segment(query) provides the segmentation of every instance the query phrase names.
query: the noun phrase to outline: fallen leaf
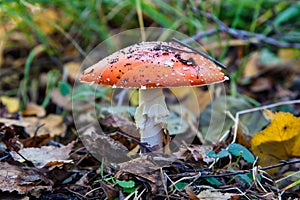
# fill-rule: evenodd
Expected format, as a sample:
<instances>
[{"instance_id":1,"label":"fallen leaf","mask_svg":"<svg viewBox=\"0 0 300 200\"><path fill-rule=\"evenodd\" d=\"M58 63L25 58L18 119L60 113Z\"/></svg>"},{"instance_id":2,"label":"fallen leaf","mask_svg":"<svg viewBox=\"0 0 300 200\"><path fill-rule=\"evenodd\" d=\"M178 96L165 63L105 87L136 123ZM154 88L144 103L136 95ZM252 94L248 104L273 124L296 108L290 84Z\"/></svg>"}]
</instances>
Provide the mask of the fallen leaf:
<instances>
[{"instance_id":1,"label":"fallen leaf","mask_svg":"<svg viewBox=\"0 0 300 200\"><path fill-rule=\"evenodd\" d=\"M272 52L269 49L265 48L260 51L253 53L249 58L245 66L245 68L243 72L246 79L249 78L254 78L258 77L263 74L265 74L269 72L273 74L280 74L285 73L285 74L291 71L297 70L297 68L299 65L296 61L295 63L296 58L299 58L299 51L294 51L290 49L279 49L278 51L278 55Z\"/></svg>"},{"instance_id":2,"label":"fallen leaf","mask_svg":"<svg viewBox=\"0 0 300 200\"><path fill-rule=\"evenodd\" d=\"M272 89L272 80L270 78L266 77L261 77L259 78L254 81L253 82L250 87L250 90L253 92L260 92Z\"/></svg>"},{"instance_id":3,"label":"fallen leaf","mask_svg":"<svg viewBox=\"0 0 300 200\"><path fill-rule=\"evenodd\" d=\"M187 186L183 188L185 189L185 190L188 195L190 200L198 200L198 198L191 187Z\"/></svg>"},{"instance_id":4,"label":"fallen leaf","mask_svg":"<svg viewBox=\"0 0 300 200\"><path fill-rule=\"evenodd\" d=\"M128 179L127 177L132 175L137 179L148 183L151 187L151 191L154 195L155 194L157 193L159 189L163 188L159 169L161 168L161 163L157 163L148 157L147 156L143 156L135 159L133 159L127 162L119 163L118 166L119 170L116 174L115 177L118 179L125 180L123 179Z\"/></svg>"},{"instance_id":5,"label":"fallen leaf","mask_svg":"<svg viewBox=\"0 0 300 200\"><path fill-rule=\"evenodd\" d=\"M290 113L286 112L274 112L267 110L263 113L269 118L271 122L265 129L254 135L251 142L252 148L253 153L259 157L258 163L262 166L267 166L275 164L278 164L280 160L286 160L293 157L300 157L300 151L299 147L300 141L300 118L294 116ZM275 173L277 169L272 169L274 170L270 170L270 173Z\"/></svg>"},{"instance_id":6,"label":"fallen leaf","mask_svg":"<svg viewBox=\"0 0 300 200\"><path fill-rule=\"evenodd\" d=\"M28 160L32 162L37 168L49 167L58 166L67 163L71 163L72 161L73 160L68 160L69 156L70 153L73 147L74 143L72 142L65 146L60 147L50 146L43 146L40 148L24 148L18 151L18 153L14 151L10 152L13 159L20 162L24 162L25 160L19 154L20 154Z\"/></svg>"},{"instance_id":7,"label":"fallen leaf","mask_svg":"<svg viewBox=\"0 0 300 200\"><path fill-rule=\"evenodd\" d=\"M115 128L119 128L120 130L128 135L133 138L138 139L140 138L139 132L134 122L127 117L126 117L122 115L111 115L102 120L101 123L106 126L110 126Z\"/></svg>"},{"instance_id":8,"label":"fallen leaf","mask_svg":"<svg viewBox=\"0 0 300 200\"><path fill-rule=\"evenodd\" d=\"M6 125L6 126L17 125L15 126L27 127L31 124L30 123L23 121L13 119L1 118L0 119L0 123L2 123Z\"/></svg>"},{"instance_id":9,"label":"fallen leaf","mask_svg":"<svg viewBox=\"0 0 300 200\"><path fill-rule=\"evenodd\" d=\"M243 75L248 78L250 78L258 76L260 72L258 65L259 53L260 52L256 52L252 54L248 59L247 64L246 62L245 67L243 71Z\"/></svg>"},{"instance_id":10,"label":"fallen leaf","mask_svg":"<svg viewBox=\"0 0 300 200\"><path fill-rule=\"evenodd\" d=\"M38 194L44 190L52 191L52 187L47 185L40 185L41 181L45 181L45 178L40 176L36 170L28 169L26 169L26 170L19 166L10 164L5 162L0 162L0 191L5 192L16 192L19 194L27 194L29 193L37 197L40 195ZM46 182L48 182L47 179Z\"/></svg>"},{"instance_id":11,"label":"fallen leaf","mask_svg":"<svg viewBox=\"0 0 300 200\"><path fill-rule=\"evenodd\" d=\"M105 193L106 196L108 200L113 200L117 198L118 196L118 190L116 189L112 186L108 184L107 184L103 181L100 182L101 186L101 187Z\"/></svg>"},{"instance_id":12,"label":"fallen leaf","mask_svg":"<svg viewBox=\"0 0 300 200\"><path fill-rule=\"evenodd\" d=\"M3 96L1 98L0 96L0 101L5 105L9 113L13 113L18 111L20 106L20 100L18 98Z\"/></svg>"},{"instance_id":13,"label":"fallen leaf","mask_svg":"<svg viewBox=\"0 0 300 200\"><path fill-rule=\"evenodd\" d=\"M6 147L6 149L11 150L16 150L16 151L22 148L23 145L19 142L18 137L16 131L13 127L5 126L1 126L0 129L0 141L4 143Z\"/></svg>"},{"instance_id":14,"label":"fallen leaf","mask_svg":"<svg viewBox=\"0 0 300 200\"><path fill-rule=\"evenodd\" d=\"M33 137L38 127L40 127L37 132L37 135L43 135L48 134L52 137L57 136L63 136L66 130L66 126L63 122L63 118L61 115L49 114L44 118L40 119L36 117L24 117L24 121L30 123L30 124L27 128L27 130L31 137Z\"/></svg>"},{"instance_id":15,"label":"fallen leaf","mask_svg":"<svg viewBox=\"0 0 300 200\"><path fill-rule=\"evenodd\" d=\"M65 64L63 65L65 66L63 66L65 70L66 70L68 75L72 80L77 80L78 78L78 74L79 76L81 64L76 62L69 62Z\"/></svg>"},{"instance_id":16,"label":"fallen leaf","mask_svg":"<svg viewBox=\"0 0 300 200\"><path fill-rule=\"evenodd\" d=\"M32 116L43 117L47 114L46 113L45 109L41 106L38 105L34 103L28 103L25 108L25 109L22 113L23 116Z\"/></svg>"},{"instance_id":17,"label":"fallen leaf","mask_svg":"<svg viewBox=\"0 0 300 200\"><path fill-rule=\"evenodd\" d=\"M227 199L232 199L230 198L236 194L225 193L222 193L217 191L207 190L203 190L205 191L201 191L197 196L199 200L210 200Z\"/></svg>"},{"instance_id":18,"label":"fallen leaf","mask_svg":"<svg viewBox=\"0 0 300 200\"><path fill-rule=\"evenodd\" d=\"M280 48L278 51L278 55L280 59L284 60L288 60L299 59L300 55L300 50L295 48Z\"/></svg>"},{"instance_id":19,"label":"fallen leaf","mask_svg":"<svg viewBox=\"0 0 300 200\"><path fill-rule=\"evenodd\" d=\"M128 150L124 145L117 141L113 139L107 134L104 133L101 129L97 130L94 126L90 126L89 128L88 126L83 129L78 130L80 137L81 140L85 146L98 160L102 160L104 157L107 162L119 163L131 159L127 156Z\"/></svg>"},{"instance_id":20,"label":"fallen leaf","mask_svg":"<svg viewBox=\"0 0 300 200\"><path fill-rule=\"evenodd\" d=\"M46 145L46 143L52 139L49 134L45 134L47 135L34 136L36 137L31 137L24 139L19 139L20 141L24 146L25 147L40 147Z\"/></svg>"},{"instance_id":21,"label":"fallen leaf","mask_svg":"<svg viewBox=\"0 0 300 200\"><path fill-rule=\"evenodd\" d=\"M214 160L214 159L209 157L206 153L207 151L212 150L212 146L208 145L191 145L187 146L181 146L179 149L179 151L174 153L175 157L178 159L188 160L197 161L197 162L202 161L208 164L208 163L212 163Z\"/></svg>"}]
</instances>

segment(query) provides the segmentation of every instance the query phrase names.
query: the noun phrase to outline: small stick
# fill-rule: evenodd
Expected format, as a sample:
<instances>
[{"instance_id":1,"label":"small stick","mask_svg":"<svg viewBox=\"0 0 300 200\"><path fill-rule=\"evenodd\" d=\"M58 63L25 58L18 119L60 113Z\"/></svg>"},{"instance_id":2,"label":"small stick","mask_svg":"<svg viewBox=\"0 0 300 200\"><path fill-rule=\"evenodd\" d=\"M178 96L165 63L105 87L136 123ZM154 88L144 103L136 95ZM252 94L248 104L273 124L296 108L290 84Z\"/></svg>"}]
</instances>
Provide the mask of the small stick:
<instances>
[{"instance_id":1,"label":"small stick","mask_svg":"<svg viewBox=\"0 0 300 200\"><path fill-rule=\"evenodd\" d=\"M213 62L217 65L224 69L228 68L226 66L215 59L211 57L205 53L190 46L182 42L175 38L172 38L173 41L185 47L186 47L199 54Z\"/></svg>"}]
</instances>

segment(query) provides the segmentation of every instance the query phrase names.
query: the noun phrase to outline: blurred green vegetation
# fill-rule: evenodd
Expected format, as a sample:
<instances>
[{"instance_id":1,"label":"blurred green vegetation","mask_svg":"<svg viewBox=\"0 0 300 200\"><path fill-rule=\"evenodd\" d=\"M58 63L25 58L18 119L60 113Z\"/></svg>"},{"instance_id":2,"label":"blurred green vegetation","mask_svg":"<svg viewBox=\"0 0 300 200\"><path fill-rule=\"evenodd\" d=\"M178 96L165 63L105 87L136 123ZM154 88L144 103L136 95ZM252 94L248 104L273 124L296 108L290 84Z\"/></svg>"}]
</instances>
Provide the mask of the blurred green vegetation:
<instances>
[{"instance_id":1,"label":"blurred green vegetation","mask_svg":"<svg viewBox=\"0 0 300 200\"><path fill-rule=\"evenodd\" d=\"M128 0L124 1L114 0L67 1L57 0L40 0L28 1L22 0L18 1L8 0L3 0L0 4L1 13L0 18L2 24L11 22L15 23L13 29L9 29L5 34L1 34L1 39L3 39L13 31L18 30L23 32L32 44L39 43L45 45L50 52L59 52L56 46L52 43L47 31L70 35L72 40L78 43L85 51L89 51L92 47L108 37L112 34L126 30L139 27L136 5L136 0ZM299 32L300 10L300 2L273 0L259 0L254 3L250 0L234 1L236 0L218 1L213 0L199 1L185 1L177 0L167 1L153 0L151 1L141 1L141 7L144 19L144 25L168 28L180 31L190 36L198 32L202 32L212 28L214 24L194 11L196 9L211 13L223 21L230 27L244 30L252 32L258 32L266 34L282 34L281 39L291 40L291 34L294 34L293 39L300 40L298 36ZM53 13L45 12L52 9Z\"/></svg>"},{"instance_id":2,"label":"blurred green vegetation","mask_svg":"<svg viewBox=\"0 0 300 200\"><path fill-rule=\"evenodd\" d=\"M26 61L23 69L22 84L19 93L26 100L32 76L41 72L52 73L53 66L63 74L62 65L71 60L79 62L98 44L110 36L125 30L140 27L138 16L138 8L141 11L145 28L149 26L168 28L182 32L189 36L193 36L197 33L219 28L216 23L195 11L198 10L212 14L225 23L228 27L262 34L266 36L271 36L279 41L300 42L300 3L293 1L269 0L244 0L240 1L232 0L207 0L203 1L175 0L166 1L156 0L147 1L129 0L124 1L114 0L93 0L85 1L75 0L71 1L55 0L22 0L18 1L10 0L1 0L0 5L0 39L3 57L9 54L16 54L11 57L24 57ZM209 46L212 41L220 45L216 48L208 48L208 53L221 62L225 61L230 53L232 36L223 34L217 31L214 35L202 38L202 43ZM231 88L230 93L234 96L238 95L236 85L243 71L244 61L253 48L249 44L243 46L243 52L239 62L226 62L232 66L227 71L231 79ZM44 53L49 57L48 61L39 62L35 60L36 55ZM267 47L272 51L276 51L276 47L268 45L257 44L254 48ZM34 65L39 65L34 73L30 73ZM62 79L56 79L57 84ZM22 49L16 52L17 48ZM136 6L140 3L140 7Z\"/></svg>"}]
</instances>

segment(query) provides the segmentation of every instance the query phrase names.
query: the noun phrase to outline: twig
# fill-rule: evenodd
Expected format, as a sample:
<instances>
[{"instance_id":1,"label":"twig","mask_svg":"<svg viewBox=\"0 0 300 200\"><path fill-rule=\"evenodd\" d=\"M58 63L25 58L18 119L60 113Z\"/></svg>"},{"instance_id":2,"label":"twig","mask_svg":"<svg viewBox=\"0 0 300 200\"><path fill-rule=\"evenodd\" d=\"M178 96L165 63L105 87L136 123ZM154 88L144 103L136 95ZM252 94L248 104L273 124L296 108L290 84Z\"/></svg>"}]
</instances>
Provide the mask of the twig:
<instances>
[{"instance_id":1,"label":"twig","mask_svg":"<svg viewBox=\"0 0 300 200\"><path fill-rule=\"evenodd\" d=\"M39 129L46 125L45 123L39 125L38 126L35 130L33 138L37 137L37 132L38 134Z\"/></svg>"},{"instance_id":2,"label":"twig","mask_svg":"<svg viewBox=\"0 0 300 200\"><path fill-rule=\"evenodd\" d=\"M202 38L203 36L210 35L217 32L217 31L224 32L239 39L247 41L253 44L256 44L263 43L271 45L282 48L295 48L300 49L300 43L291 43L282 41L278 41L277 39L270 37L268 37L262 34L249 32L244 30L230 28L223 22L215 16L209 13L204 12L194 8L193 11L213 21L219 26L218 30L212 29L214 30L208 30L208 31L201 34L200 33L192 37L195 40Z\"/></svg>"},{"instance_id":3,"label":"twig","mask_svg":"<svg viewBox=\"0 0 300 200\"><path fill-rule=\"evenodd\" d=\"M4 160L12 155L9 154L9 152L4 152L7 154L5 155L0 158L0 163L3 159Z\"/></svg>"},{"instance_id":4,"label":"twig","mask_svg":"<svg viewBox=\"0 0 300 200\"><path fill-rule=\"evenodd\" d=\"M166 182L168 181L164 178L168 175L164 172L163 172L162 168L160 168L160 172L161 180L163 184L164 191L168 200L170 199L169 196Z\"/></svg>"},{"instance_id":5,"label":"twig","mask_svg":"<svg viewBox=\"0 0 300 200\"><path fill-rule=\"evenodd\" d=\"M190 46L186 44L175 38L172 38L173 41L183 46L188 48L201 55L209 60L213 62L217 65L225 69L228 68L225 65L216 60L205 53Z\"/></svg>"},{"instance_id":6,"label":"twig","mask_svg":"<svg viewBox=\"0 0 300 200\"><path fill-rule=\"evenodd\" d=\"M250 170L246 170L235 172L223 174L219 174L213 175L214 174L202 175L198 178L200 179L201 178L206 178L215 177L213 178L223 177L234 176L236 175L248 173L252 171L252 169ZM266 167L258 168L258 170L264 171L270 169L281 167L287 165L295 164L296 163L300 163L300 160L288 161L282 161L284 160L280 161L281 163L275 165L271 165Z\"/></svg>"},{"instance_id":7,"label":"twig","mask_svg":"<svg viewBox=\"0 0 300 200\"><path fill-rule=\"evenodd\" d=\"M217 33L219 31L215 29L212 29L204 32L200 32L191 37L190 37L186 39L182 40L182 42L187 44L188 43L193 42L201 38L213 35Z\"/></svg>"},{"instance_id":8,"label":"twig","mask_svg":"<svg viewBox=\"0 0 300 200\"><path fill-rule=\"evenodd\" d=\"M151 150L148 146L147 148L147 144L139 141L138 139L131 136L119 130L118 130L114 133L116 133L125 137L132 140L142 147L146 149L145 150L149 151L150 153L151 151Z\"/></svg>"},{"instance_id":9,"label":"twig","mask_svg":"<svg viewBox=\"0 0 300 200\"><path fill-rule=\"evenodd\" d=\"M287 165L296 164L296 163L300 163L300 160L289 161L281 160L280 162L282 163L274 165L273 165L261 168L259 169L262 170L266 170L275 168L280 167Z\"/></svg>"},{"instance_id":10,"label":"twig","mask_svg":"<svg viewBox=\"0 0 300 200\"><path fill-rule=\"evenodd\" d=\"M252 169L248 169L250 170L244 170L235 172L220 174L203 174L203 173L196 179L211 178L211 177L218 178L223 177L234 176L236 175L249 173L254 170ZM272 165L265 167L257 168L259 172L260 171L264 171L270 169L281 167L286 165L297 164L295 163L300 163L300 158L299 160L289 161L287 161L281 160L279 164ZM194 171L196 172L190 172L189 174L185 173L184 172L184 177L188 176L192 176L192 177L200 173L198 172ZM178 175L179 174L175 175L178 176ZM173 175L168 175L171 176Z\"/></svg>"}]
</instances>

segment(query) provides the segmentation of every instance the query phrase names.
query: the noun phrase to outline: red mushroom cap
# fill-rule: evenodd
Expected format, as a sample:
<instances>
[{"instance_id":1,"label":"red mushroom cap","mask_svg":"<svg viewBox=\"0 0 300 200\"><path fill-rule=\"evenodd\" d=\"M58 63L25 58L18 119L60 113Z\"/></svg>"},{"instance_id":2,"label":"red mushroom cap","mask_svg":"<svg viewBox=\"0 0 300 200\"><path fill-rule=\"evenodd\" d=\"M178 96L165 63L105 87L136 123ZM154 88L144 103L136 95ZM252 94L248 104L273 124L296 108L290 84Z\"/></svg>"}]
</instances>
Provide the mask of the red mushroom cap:
<instances>
[{"instance_id":1,"label":"red mushroom cap","mask_svg":"<svg viewBox=\"0 0 300 200\"><path fill-rule=\"evenodd\" d=\"M188 48L173 43L161 42L143 42L125 48L116 52L100 61L92 66L86 69L83 73L80 80L83 82L95 83L108 86L112 86L118 88L140 88L144 89L149 88L163 88L197 86L200 86L224 81L226 78L221 70L211 61Z\"/></svg>"}]
</instances>

